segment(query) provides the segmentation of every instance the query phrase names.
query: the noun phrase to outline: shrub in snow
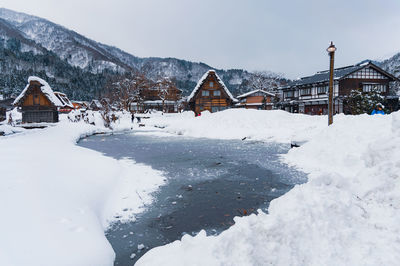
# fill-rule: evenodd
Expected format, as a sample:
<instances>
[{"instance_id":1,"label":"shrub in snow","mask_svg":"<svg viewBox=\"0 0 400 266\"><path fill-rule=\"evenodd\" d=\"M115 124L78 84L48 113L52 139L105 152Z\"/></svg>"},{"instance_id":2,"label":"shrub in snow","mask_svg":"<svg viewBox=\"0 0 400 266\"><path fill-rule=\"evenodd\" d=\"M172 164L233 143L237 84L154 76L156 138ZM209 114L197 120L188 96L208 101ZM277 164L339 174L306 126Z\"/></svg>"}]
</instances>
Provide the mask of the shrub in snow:
<instances>
[{"instance_id":1,"label":"shrub in snow","mask_svg":"<svg viewBox=\"0 0 400 266\"><path fill-rule=\"evenodd\" d=\"M383 102L384 98L378 90L372 89L374 90L368 91L370 92L365 92L357 90L352 90L351 93L348 98L344 99L347 103L347 107L349 112L354 115L362 114L366 113L370 114L375 108L378 104ZM384 109L385 113L389 111Z\"/></svg>"}]
</instances>

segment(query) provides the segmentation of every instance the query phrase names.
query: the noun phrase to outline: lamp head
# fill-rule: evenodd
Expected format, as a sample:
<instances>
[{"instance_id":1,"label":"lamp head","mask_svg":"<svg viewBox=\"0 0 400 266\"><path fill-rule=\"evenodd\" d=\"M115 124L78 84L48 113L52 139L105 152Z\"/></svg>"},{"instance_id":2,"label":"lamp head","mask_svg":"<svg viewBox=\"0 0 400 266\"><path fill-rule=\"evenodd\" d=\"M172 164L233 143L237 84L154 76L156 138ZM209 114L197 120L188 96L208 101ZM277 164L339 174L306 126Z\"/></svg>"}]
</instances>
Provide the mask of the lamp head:
<instances>
[{"instance_id":1,"label":"lamp head","mask_svg":"<svg viewBox=\"0 0 400 266\"><path fill-rule=\"evenodd\" d=\"M337 50L335 46L331 40L331 43L329 47L327 49L328 54L329 53L333 53Z\"/></svg>"}]
</instances>

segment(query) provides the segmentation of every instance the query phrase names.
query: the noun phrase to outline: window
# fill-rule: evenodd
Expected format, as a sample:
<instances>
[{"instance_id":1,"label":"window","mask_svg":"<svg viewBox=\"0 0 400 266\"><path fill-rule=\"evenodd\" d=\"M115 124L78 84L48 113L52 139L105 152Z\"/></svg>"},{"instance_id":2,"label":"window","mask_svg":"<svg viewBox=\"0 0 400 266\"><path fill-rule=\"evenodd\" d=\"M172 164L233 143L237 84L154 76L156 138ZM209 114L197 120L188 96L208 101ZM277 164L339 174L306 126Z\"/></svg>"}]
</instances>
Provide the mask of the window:
<instances>
[{"instance_id":1,"label":"window","mask_svg":"<svg viewBox=\"0 0 400 266\"><path fill-rule=\"evenodd\" d=\"M311 88L303 88L305 89L300 89L300 95L304 96L305 95L311 95Z\"/></svg>"},{"instance_id":2,"label":"window","mask_svg":"<svg viewBox=\"0 0 400 266\"><path fill-rule=\"evenodd\" d=\"M202 92L202 96L209 96L210 95L209 92L210 91L204 90Z\"/></svg>"},{"instance_id":3,"label":"window","mask_svg":"<svg viewBox=\"0 0 400 266\"><path fill-rule=\"evenodd\" d=\"M221 96L221 92L219 90L215 90L214 92L213 90L213 95L216 96Z\"/></svg>"},{"instance_id":4,"label":"window","mask_svg":"<svg viewBox=\"0 0 400 266\"><path fill-rule=\"evenodd\" d=\"M317 87L317 93L320 94L326 94L328 91L328 87L326 86L319 86L321 87Z\"/></svg>"},{"instance_id":5,"label":"window","mask_svg":"<svg viewBox=\"0 0 400 266\"><path fill-rule=\"evenodd\" d=\"M286 91L285 93L284 91L284 96L285 98L289 98L294 97L294 91Z\"/></svg>"},{"instance_id":6,"label":"window","mask_svg":"<svg viewBox=\"0 0 400 266\"><path fill-rule=\"evenodd\" d=\"M364 79L386 79L386 77L377 71L371 68L364 68L350 75L349 78Z\"/></svg>"},{"instance_id":7,"label":"window","mask_svg":"<svg viewBox=\"0 0 400 266\"><path fill-rule=\"evenodd\" d=\"M39 95L37 94L33 94L33 105L39 105L40 104L39 101Z\"/></svg>"},{"instance_id":8,"label":"window","mask_svg":"<svg viewBox=\"0 0 400 266\"><path fill-rule=\"evenodd\" d=\"M374 90L380 92L384 93L385 91L386 93L386 85L384 84L363 84L363 92L370 92Z\"/></svg>"},{"instance_id":9,"label":"window","mask_svg":"<svg viewBox=\"0 0 400 266\"><path fill-rule=\"evenodd\" d=\"M214 82L210 81L209 83L209 87L211 87L211 89L214 85Z\"/></svg>"}]
</instances>

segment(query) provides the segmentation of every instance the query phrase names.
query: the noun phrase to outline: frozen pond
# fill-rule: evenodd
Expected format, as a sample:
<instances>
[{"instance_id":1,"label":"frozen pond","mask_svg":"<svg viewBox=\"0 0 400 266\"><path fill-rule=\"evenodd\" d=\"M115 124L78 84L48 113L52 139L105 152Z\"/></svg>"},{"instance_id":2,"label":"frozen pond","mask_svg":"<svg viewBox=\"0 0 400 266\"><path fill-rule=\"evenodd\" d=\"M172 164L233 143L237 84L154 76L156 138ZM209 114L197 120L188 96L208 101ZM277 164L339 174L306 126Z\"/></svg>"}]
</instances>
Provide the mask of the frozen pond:
<instances>
[{"instance_id":1,"label":"frozen pond","mask_svg":"<svg viewBox=\"0 0 400 266\"><path fill-rule=\"evenodd\" d=\"M80 142L80 146L100 151L106 155L119 159L128 157L139 163L143 163L149 165L155 169L163 171L168 181L155 195L156 201L144 212L139 214L136 221L128 224L115 223L106 234L116 253L116 260L115 265L133 265L136 260L151 248L169 243L181 238L184 233L194 235L203 228L210 234L217 234L233 225L233 216L249 215L260 208L266 211L271 200L280 196L288 191L296 184L305 182L306 178L304 174L288 167L279 161L279 155L288 152L289 145L235 140L218 140L187 138L180 136L155 136L145 132L132 132L121 134L92 136ZM144 248L138 249L139 244L144 244ZM133 259L130 254L136 254Z\"/></svg>"}]
</instances>

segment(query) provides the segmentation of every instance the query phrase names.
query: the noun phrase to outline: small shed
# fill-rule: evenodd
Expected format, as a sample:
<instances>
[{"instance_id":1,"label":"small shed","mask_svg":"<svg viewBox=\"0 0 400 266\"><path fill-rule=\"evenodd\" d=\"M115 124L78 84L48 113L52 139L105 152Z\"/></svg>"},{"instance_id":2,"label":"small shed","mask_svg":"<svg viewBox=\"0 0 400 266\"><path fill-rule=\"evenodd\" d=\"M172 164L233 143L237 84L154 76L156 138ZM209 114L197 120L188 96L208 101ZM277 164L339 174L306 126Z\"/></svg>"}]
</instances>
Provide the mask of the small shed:
<instances>
[{"instance_id":1,"label":"small shed","mask_svg":"<svg viewBox=\"0 0 400 266\"><path fill-rule=\"evenodd\" d=\"M191 110L198 114L203 111L207 110L211 112L215 112L223 110L231 107L231 106L238 101L232 95L221 79L217 74L215 70L208 70L199 81L194 89L190 95L188 99L189 106Z\"/></svg>"},{"instance_id":2,"label":"small shed","mask_svg":"<svg viewBox=\"0 0 400 266\"><path fill-rule=\"evenodd\" d=\"M32 76L28 78L28 83L24 90L21 93L15 100L13 104L21 109L22 113L22 123L32 123L49 122L51 123L59 121L57 108L64 106L61 101L57 97L47 82L42 79L38 77Z\"/></svg>"}]
</instances>

